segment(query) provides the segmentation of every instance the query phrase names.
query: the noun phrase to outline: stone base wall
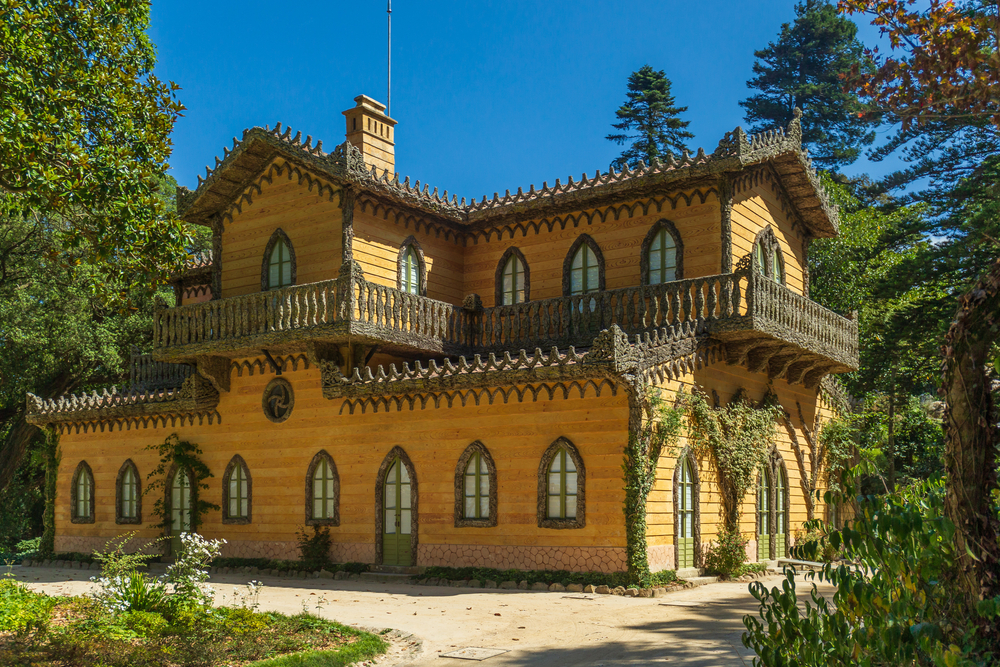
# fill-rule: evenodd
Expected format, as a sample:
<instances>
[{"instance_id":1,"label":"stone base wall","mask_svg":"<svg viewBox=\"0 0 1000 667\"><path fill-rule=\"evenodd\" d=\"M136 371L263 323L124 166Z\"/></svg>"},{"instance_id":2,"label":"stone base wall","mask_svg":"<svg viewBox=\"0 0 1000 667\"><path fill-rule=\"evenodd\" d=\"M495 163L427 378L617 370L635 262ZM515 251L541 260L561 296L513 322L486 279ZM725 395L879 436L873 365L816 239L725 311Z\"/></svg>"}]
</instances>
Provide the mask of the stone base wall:
<instances>
[{"instance_id":1,"label":"stone base wall","mask_svg":"<svg viewBox=\"0 0 1000 667\"><path fill-rule=\"evenodd\" d=\"M658 572L664 570L671 570L675 569L676 562L675 557L675 549L674 545L657 545L647 547L647 556L649 568L651 572Z\"/></svg>"},{"instance_id":2,"label":"stone base wall","mask_svg":"<svg viewBox=\"0 0 1000 667\"><path fill-rule=\"evenodd\" d=\"M627 569L625 549L616 547L544 547L480 545L419 544L417 565L424 566L481 567L501 569L586 571L609 572L623 571Z\"/></svg>"},{"instance_id":3,"label":"stone base wall","mask_svg":"<svg viewBox=\"0 0 1000 667\"><path fill-rule=\"evenodd\" d=\"M291 541L268 541L230 540L222 549L222 557L249 558L259 558L277 560L299 560L301 555L298 543ZM374 563L375 557L375 548L373 543L335 543L331 545L330 556L331 561L337 563L357 562L368 563Z\"/></svg>"},{"instance_id":4,"label":"stone base wall","mask_svg":"<svg viewBox=\"0 0 1000 667\"><path fill-rule=\"evenodd\" d=\"M117 544L114 538L95 536L75 536L55 535L54 549L57 554L72 552L90 554L99 551L104 551L109 547L109 543L113 541ZM131 552L142 551L146 553L159 554L165 553L166 545L163 541L151 545L152 540L148 538L135 537L125 543L125 552Z\"/></svg>"},{"instance_id":5,"label":"stone base wall","mask_svg":"<svg viewBox=\"0 0 1000 667\"><path fill-rule=\"evenodd\" d=\"M748 562L753 563L757 562L757 558L758 544L757 540L753 539L754 540L749 540L746 549L748 560Z\"/></svg>"}]
</instances>

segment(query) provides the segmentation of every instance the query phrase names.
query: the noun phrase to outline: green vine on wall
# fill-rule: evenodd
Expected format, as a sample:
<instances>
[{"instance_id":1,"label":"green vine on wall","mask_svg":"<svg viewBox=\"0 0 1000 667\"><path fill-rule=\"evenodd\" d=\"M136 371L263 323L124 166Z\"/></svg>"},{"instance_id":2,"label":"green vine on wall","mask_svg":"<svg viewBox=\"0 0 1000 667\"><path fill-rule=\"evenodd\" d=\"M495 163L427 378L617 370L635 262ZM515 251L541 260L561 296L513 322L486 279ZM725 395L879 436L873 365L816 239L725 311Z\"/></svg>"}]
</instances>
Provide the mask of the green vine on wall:
<instances>
[{"instance_id":1,"label":"green vine on wall","mask_svg":"<svg viewBox=\"0 0 1000 667\"><path fill-rule=\"evenodd\" d=\"M164 531L164 535L170 535L171 519L170 494L166 492L168 482L167 475L173 470L186 470L190 476L191 488L191 532L196 532L202 521L202 517L211 510L220 511L220 506L201 499L200 491L210 488L204 480L214 476L208 467L200 458L202 451L196 444L180 440L176 433L169 435L163 443L156 445L147 445L146 450L155 451L160 458L159 465L147 476L151 481L144 490L143 495L158 489L163 490L156 501L152 512L161 519L160 524Z\"/></svg>"},{"instance_id":2,"label":"green vine on wall","mask_svg":"<svg viewBox=\"0 0 1000 667\"><path fill-rule=\"evenodd\" d=\"M43 512L43 532L39 549L41 554L50 555L55 553L54 545L55 531L55 505L57 489L57 477L59 464L61 456L58 447L59 437L54 428L50 426L44 429L44 443L42 452L45 463L45 504Z\"/></svg>"},{"instance_id":3,"label":"green vine on wall","mask_svg":"<svg viewBox=\"0 0 1000 667\"><path fill-rule=\"evenodd\" d=\"M782 414L776 395L769 391L758 406L751 402L745 390L739 389L726 406L712 405L703 391L696 388L691 394L680 394L689 409L688 437L695 451L713 456L718 471L722 502L723 522L726 529L738 531L740 502L755 485L758 472L767 459L768 452L777 435L777 424Z\"/></svg>"},{"instance_id":4,"label":"green vine on wall","mask_svg":"<svg viewBox=\"0 0 1000 667\"><path fill-rule=\"evenodd\" d=\"M684 411L682 407L667 405L658 389L649 386L633 419L640 423L631 427L629 439L624 455L623 469L625 481L625 497L624 506L626 537L626 554L629 579L635 585L642 584L650 575L647 552L646 529L646 507L649 494L655 482L658 461L663 453L672 453L680 432Z\"/></svg>"}]
</instances>

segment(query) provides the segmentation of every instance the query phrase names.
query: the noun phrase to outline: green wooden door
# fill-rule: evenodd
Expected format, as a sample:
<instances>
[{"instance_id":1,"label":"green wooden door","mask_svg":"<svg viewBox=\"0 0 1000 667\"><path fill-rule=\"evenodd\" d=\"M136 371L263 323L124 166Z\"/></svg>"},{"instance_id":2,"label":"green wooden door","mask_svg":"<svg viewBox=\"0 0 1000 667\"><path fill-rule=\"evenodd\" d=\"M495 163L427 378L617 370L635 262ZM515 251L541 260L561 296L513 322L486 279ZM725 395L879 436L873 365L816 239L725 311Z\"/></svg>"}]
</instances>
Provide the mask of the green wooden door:
<instances>
[{"instance_id":1,"label":"green wooden door","mask_svg":"<svg viewBox=\"0 0 1000 667\"><path fill-rule=\"evenodd\" d=\"M694 495L693 476L689 460L685 459L682 464L680 479L678 518L678 568L687 568L694 567Z\"/></svg>"},{"instance_id":2,"label":"green wooden door","mask_svg":"<svg viewBox=\"0 0 1000 667\"><path fill-rule=\"evenodd\" d=\"M383 564L407 566L411 565L411 539L412 519L410 478L406 469L398 457L393 462L386 474L384 487Z\"/></svg>"},{"instance_id":3,"label":"green wooden door","mask_svg":"<svg viewBox=\"0 0 1000 667\"><path fill-rule=\"evenodd\" d=\"M191 488L189 476L185 470L179 469L175 474L171 482L171 519L170 544L171 554L176 555L181 549L180 533L191 531Z\"/></svg>"},{"instance_id":4,"label":"green wooden door","mask_svg":"<svg viewBox=\"0 0 1000 667\"><path fill-rule=\"evenodd\" d=\"M787 521L786 504L787 490L787 481L783 469L779 467L777 471L775 487L775 510L776 520L774 540L774 544L775 558L782 558L786 557L785 547L786 541Z\"/></svg>"},{"instance_id":5,"label":"green wooden door","mask_svg":"<svg viewBox=\"0 0 1000 667\"><path fill-rule=\"evenodd\" d=\"M762 469L760 475L760 481L758 497L758 561L770 560L771 533L770 524L770 502L771 482L769 473L766 469Z\"/></svg>"}]
</instances>

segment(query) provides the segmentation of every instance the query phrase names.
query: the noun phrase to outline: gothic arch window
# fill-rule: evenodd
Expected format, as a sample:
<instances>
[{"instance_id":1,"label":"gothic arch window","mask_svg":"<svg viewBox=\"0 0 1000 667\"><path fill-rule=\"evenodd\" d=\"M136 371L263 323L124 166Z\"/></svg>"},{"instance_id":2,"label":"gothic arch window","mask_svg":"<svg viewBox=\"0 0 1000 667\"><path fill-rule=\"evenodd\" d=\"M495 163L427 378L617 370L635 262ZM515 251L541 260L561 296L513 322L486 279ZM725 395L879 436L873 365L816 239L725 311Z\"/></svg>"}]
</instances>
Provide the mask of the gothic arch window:
<instances>
[{"instance_id":1,"label":"gothic arch window","mask_svg":"<svg viewBox=\"0 0 1000 667\"><path fill-rule=\"evenodd\" d=\"M605 290L605 271L603 255L599 246L588 234L581 234L573 244L565 257L563 270L563 288L564 296L572 296Z\"/></svg>"},{"instance_id":2,"label":"gothic arch window","mask_svg":"<svg viewBox=\"0 0 1000 667\"><path fill-rule=\"evenodd\" d=\"M85 461L81 461L78 465L72 478L71 495L71 523L95 523L95 517L94 479L91 468Z\"/></svg>"},{"instance_id":3,"label":"gothic arch window","mask_svg":"<svg viewBox=\"0 0 1000 667\"><path fill-rule=\"evenodd\" d=\"M412 461L401 447L395 446L386 456L378 470L376 484L376 564L415 565L417 557L419 516L418 511L418 490L417 479Z\"/></svg>"},{"instance_id":4,"label":"gothic arch window","mask_svg":"<svg viewBox=\"0 0 1000 667\"><path fill-rule=\"evenodd\" d=\"M696 567L700 560L700 486L697 464L689 449L685 448L678 459L675 468L673 481L675 517L675 568L683 568Z\"/></svg>"},{"instance_id":5,"label":"gothic arch window","mask_svg":"<svg viewBox=\"0 0 1000 667\"><path fill-rule=\"evenodd\" d=\"M317 525L338 526L340 522L339 513L339 475L332 457L324 450L320 450L313 458L307 470L306 479L306 525Z\"/></svg>"},{"instance_id":6,"label":"gothic arch window","mask_svg":"<svg viewBox=\"0 0 1000 667\"><path fill-rule=\"evenodd\" d=\"M261 276L261 291L268 291L294 285L296 281L296 258L294 248L287 234L280 228L274 231L264 251Z\"/></svg>"},{"instance_id":7,"label":"gothic arch window","mask_svg":"<svg viewBox=\"0 0 1000 667\"><path fill-rule=\"evenodd\" d=\"M774 515L772 524L775 528L774 532L773 549L775 558L784 558L788 556L789 538L789 525L790 503L787 469L780 455L775 451L772 455L772 465L774 472L774 500L772 504Z\"/></svg>"},{"instance_id":8,"label":"gothic arch window","mask_svg":"<svg viewBox=\"0 0 1000 667\"><path fill-rule=\"evenodd\" d=\"M784 285L786 277L784 255L779 242L771 227L767 226L759 232L754 242L752 253L752 261L758 271L764 275Z\"/></svg>"},{"instance_id":9,"label":"gothic arch window","mask_svg":"<svg viewBox=\"0 0 1000 667\"><path fill-rule=\"evenodd\" d=\"M537 504L538 526L542 528L583 528L585 524L585 483L586 479L584 463L576 447L568 438L560 437L551 444L542 455L538 472L538 499Z\"/></svg>"},{"instance_id":10,"label":"gothic arch window","mask_svg":"<svg viewBox=\"0 0 1000 667\"><path fill-rule=\"evenodd\" d=\"M679 233L674 224L668 220L662 219L651 227L642 244L640 260L641 272L641 281L643 285L654 285L683 279L683 243Z\"/></svg>"},{"instance_id":11,"label":"gothic arch window","mask_svg":"<svg viewBox=\"0 0 1000 667\"><path fill-rule=\"evenodd\" d=\"M401 291L426 297L426 283L427 277L424 253L417 239L411 235L404 240L400 247L398 258L397 286Z\"/></svg>"},{"instance_id":12,"label":"gothic arch window","mask_svg":"<svg viewBox=\"0 0 1000 667\"><path fill-rule=\"evenodd\" d=\"M479 441L475 441L467 447L458 460L455 472L455 527L491 527L497 525L497 489L496 466L487 448Z\"/></svg>"},{"instance_id":13,"label":"gothic arch window","mask_svg":"<svg viewBox=\"0 0 1000 667\"><path fill-rule=\"evenodd\" d=\"M116 524L142 524L141 505L142 496L141 487L141 480L136 466L132 460L128 459L122 465L118 473L116 481Z\"/></svg>"},{"instance_id":14,"label":"gothic arch window","mask_svg":"<svg viewBox=\"0 0 1000 667\"><path fill-rule=\"evenodd\" d=\"M530 271L526 260L523 254L518 248L510 247L502 256L497 266L495 278L496 294L495 305L510 305L530 301Z\"/></svg>"},{"instance_id":15,"label":"gothic arch window","mask_svg":"<svg viewBox=\"0 0 1000 667\"><path fill-rule=\"evenodd\" d=\"M252 478L247 465L240 455L234 455L224 472L222 481L223 495L223 524L249 524L252 520Z\"/></svg>"},{"instance_id":16,"label":"gothic arch window","mask_svg":"<svg viewBox=\"0 0 1000 667\"><path fill-rule=\"evenodd\" d=\"M769 466L764 464L759 471L757 489L757 507L756 530L758 551L757 556L758 561L771 560L772 526L772 505L773 477Z\"/></svg>"}]
</instances>

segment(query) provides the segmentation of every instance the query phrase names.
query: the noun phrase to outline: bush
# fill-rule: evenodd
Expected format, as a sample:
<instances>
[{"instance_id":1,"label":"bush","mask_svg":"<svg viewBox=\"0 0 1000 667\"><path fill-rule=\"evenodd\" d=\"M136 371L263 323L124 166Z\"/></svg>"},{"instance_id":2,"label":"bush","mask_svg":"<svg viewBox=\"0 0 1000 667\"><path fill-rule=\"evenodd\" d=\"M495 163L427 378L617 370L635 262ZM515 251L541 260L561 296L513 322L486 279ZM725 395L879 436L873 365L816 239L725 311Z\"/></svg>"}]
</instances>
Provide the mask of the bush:
<instances>
[{"instance_id":1,"label":"bush","mask_svg":"<svg viewBox=\"0 0 1000 667\"><path fill-rule=\"evenodd\" d=\"M311 569L317 570L326 568L330 561L329 554L332 542L328 526L318 527L320 526L312 526L313 534L309 535L304 528L296 534L301 556L302 563Z\"/></svg>"},{"instance_id":2,"label":"bush","mask_svg":"<svg viewBox=\"0 0 1000 667\"><path fill-rule=\"evenodd\" d=\"M167 620L159 613L148 611L137 611L133 610L124 613L119 616L118 623L139 637L150 638L158 637L166 632L169 624Z\"/></svg>"},{"instance_id":3,"label":"bush","mask_svg":"<svg viewBox=\"0 0 1000 667\"><path fill-rule=\"evenodd\" d=\"M33 634L38 635L44 634L48 628L55 600L44 595L34 593L11 578L0 579L0 633L10 632L21 640Z\"/></svg>"},{"instance_id":4,"label":"bush","mask_svg":"<svg viewBox=\"0 0 1000 667\"><path fill-rule=\"evenodd\" d=\"M508 581L527 581L529 585L539 582L548 584L559 583L565 586L570 584L591 585L607 585L611 587L630 587L628 572L603 573L594 572L549 571L545 570L525 571L515 569L501 570L489 568L462 567L458 568L433 566L425 569L422 577L455 580L465 580L476 579L480 581L492 580L497 582ZM645 588L668 585L677 581L676 571L664 570L644 577L640 585Z\"/></svg>"},{"instance_id":5,"label":"bush","mask_svg":"<svg viewBox=\"0 0 1000 667\"><path fill-rule=\"evenodd\" d=\"M208 565L220 552L225 540L207 540L199 534L186 532L180 534L181 548L175 557L175 561L167 568L166 579L172 586L171 603L182 606L191 605L211 606L214 591L210 588L202 586L209 578L207 571Z\"/></svg>"},{"instance_id":6,"label":"bush","mask_svg":"<svg viewBox=\"0 0 1000 667\"><path fill-rule=\"evenodd\" d=\"M722 529L718 536L718 541L712 544L705 558L705 564L708 571L726 578L736 575L748 560L746 552L747 539L743 537L738 528L727 528Z\"/></svg>"},{"instance_id":7,"label":"bush","mask_svg":"<svg viewBox=\"0 0 1000 667\"><path fill-rule=\"evenodd\" d=\"M263 569L275 569L282 572L291 571L316 571L324 569L332 573L340 571L351 573L358 573L367 572L370 568L370 564L353 562L338 564L326 563L323 567L318 567L313 564L302 561L277 560L258 558L216 557L211 562L211 566L219 568L223 567L236 568L245 567Z\"/></svg>"},{"instance_id":8,"label":"bush","mask_svg":"<svg viewBox=\"0 0 1000 667\"><path fill-rule=\"evenodd\" d=\"M822 562L830 563L840 558L839 551L831 545L826 531L818 528L814 528L804 532L796 531L795 545L792 549L792 557L809 560L813 557ZM817 546L805 549L806 545L813 545ZM811 555L809 559L805 558L807 553Z\"/></svg>"}]
</instances>

